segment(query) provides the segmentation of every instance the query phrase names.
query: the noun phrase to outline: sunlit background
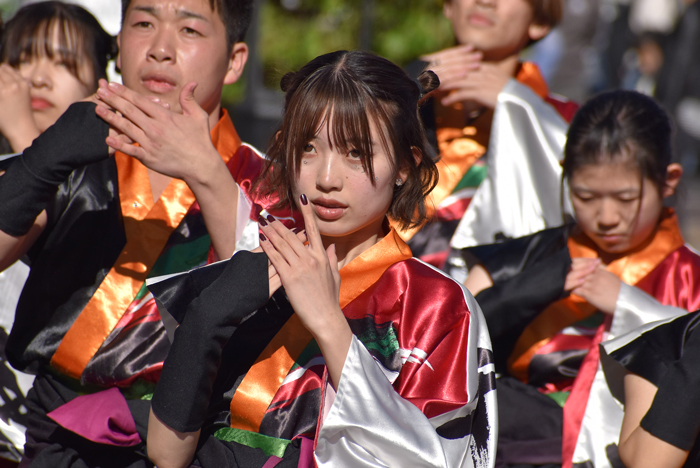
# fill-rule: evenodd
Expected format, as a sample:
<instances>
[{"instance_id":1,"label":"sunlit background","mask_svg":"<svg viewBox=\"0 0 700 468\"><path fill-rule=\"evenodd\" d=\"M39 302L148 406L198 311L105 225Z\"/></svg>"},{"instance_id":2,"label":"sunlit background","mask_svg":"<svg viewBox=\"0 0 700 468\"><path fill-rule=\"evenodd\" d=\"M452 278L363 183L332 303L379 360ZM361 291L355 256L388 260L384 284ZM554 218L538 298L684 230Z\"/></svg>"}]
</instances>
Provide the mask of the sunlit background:
<instances>
[{"instance_id":1,"label":"sunlit background","mask_svg":"<svg viewBox=\"0 0 700 468\"><path fill-rule=\"evenodd\" d=\"M523 53L523 58L538 63L552 91L579 102L602 90L616 88L634 89L655 96L665 106L676 122L677 132L675 154L686 170L684 187L674 203L679 212L683 230L689 244L700 247L700 187L697 177L700 142L700 17L700 4L692 0L565 0L564 20L550 35ZM282 97L278 82L284 73L297 69L319 54L341 49L364 49L373 51L403 66L425 54L452 45L453 38L449 23L442 15L442 0L258 0L255 17L247 38L252 53L244 76L239 82L226 88L223 96L224 104L231 112L238 130L244 140L264 149L280 118ZM74 0L94 13L108 32L115 34L120 30L120 0ZM17 0L0 0L0 10L5 20L24 2Z\"/></svg>"}]
</instances>

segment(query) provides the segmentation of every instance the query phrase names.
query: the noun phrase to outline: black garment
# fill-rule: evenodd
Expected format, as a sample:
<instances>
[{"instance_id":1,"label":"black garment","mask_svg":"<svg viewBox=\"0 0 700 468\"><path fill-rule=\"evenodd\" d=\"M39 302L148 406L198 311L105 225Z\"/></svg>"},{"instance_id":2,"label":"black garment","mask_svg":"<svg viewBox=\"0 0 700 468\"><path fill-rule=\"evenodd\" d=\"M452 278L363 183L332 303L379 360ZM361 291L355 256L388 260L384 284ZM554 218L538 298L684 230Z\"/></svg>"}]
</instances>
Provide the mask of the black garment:
<instances>
[{"instance_id":1,"label":"black garment","mask_svg":"<svg viewBox=\"0 0 700 468\"><path fill-rule=\"evenodd\" d=\"M497 373L507 373L506 362L525 327L550 304L566 296L564 289L564 282L571 264L567 241L573 224L541 231L531 235L494 244L464 249L461 253L467 262L473 262L475 258L489 273L493 281L493 286L480 292L476 297L485 317L493 345L495 366Z\"/></svg>"},{"instance_id":2,"label":"black garment","mask_svg":"<svg viewBox=\"0 0 700 468\"><path fill-rule=\"evenodd\" d=\"M47 207L47 226L27 254L32 268L19 300L14 324L8 341L7 352L9 360L14 367L24 371L31 370L31 365L38 362L46 366L65 335L114 264L126 242L119 199L116 163L113 158L83 167L73 172L65 183L61 184L54 199Z\"/></svg>"},{"instance_id":3,"label":"black garment","mask_svg":"<svg viewBox=\"0 0 700 468\"><path fill-rule=\"evenodd\" d=\"M152 400L153 410L160 421L181 432L191 432L202 428L194 465L208 468L227 467L262 467L269 458L264 452L232 441L219 440L214 434L220 429L230 427L230 405L232 396L248 370L266 346L294 313L281 288L268 300L268 260L265 254L242 251L235 254L230 260L213 264L149 285L161 311L167 310L181 325L177 328L174 341ZM284 411L272 411L263 419L260 433L278 438L291 439L300 433L315 432L316 420L311 421L312 427L306 427L303 419L291 417ZM301 439L297 438L289 444L278 467L296 467L300 456ZM222 361L227 365L220 368Z\"/></svg>"},{"instance_id":4,"label":"black garment","mask_svg":"<svg viewBox=\"0 0 700 468\"><path fill-rule=\"evenodd\" d=\"M119 447L93 442L63 428L47 416L47 414L80 395L51 374L39 374L27 396L28 421L25 451L20 467L45 468L152 468L153 464L147 459L145 443L141 443L135 447ZM145 400L128 400L128 404L135 421L137 431L142 440L146 440L147 426L150 404Z\"/></svg>"},{"instance_id":5,"label":"black garment","mask_svg":"<svg viewBox=\"0 0 700 468\"><path fill-rule=\"evenodd\" d=\"M499 435L496 467L553 467L561 465L562 453L563 410L555 401L540 392L534 387L509 376L502 376L496 380L499 415Z\"/></svg>"},{"instance_id":6,"label":"black garment","mask_svg":"<svg viewBox=\"0 0 700 468\"><path fill-rule=\"evenodd\" d=\"M684 467L700 467L700 329L700 310L675 319L645 332L639 338L609 354L629 371L642 377L658 387L657 393L649 410L641 422L641 427L656 437L690 453Z\"/></svg>"},{"instance_id":7,"label":"black garment","mask_svg":"<svg viewBox=\"0 0 700 468\"><path fill-rule=\"evenodd\" d=\"M553 468L561 466L562 446L563 410L554 400L539 392L533 382L526 384L508 375L506 363L518 339L527 325L552 303L566 296L563 286L571 261L567 243L573 224L541 231L531 235L494 244L464 249L461 253L467 262L477 261L489 272L494 284L491 288L485 289L476 296L486 320L492 340L496 370L501 375L497 380L497 394L499 410L499 438L496 467L523 468Z\"/></svg>"}]
</instances>

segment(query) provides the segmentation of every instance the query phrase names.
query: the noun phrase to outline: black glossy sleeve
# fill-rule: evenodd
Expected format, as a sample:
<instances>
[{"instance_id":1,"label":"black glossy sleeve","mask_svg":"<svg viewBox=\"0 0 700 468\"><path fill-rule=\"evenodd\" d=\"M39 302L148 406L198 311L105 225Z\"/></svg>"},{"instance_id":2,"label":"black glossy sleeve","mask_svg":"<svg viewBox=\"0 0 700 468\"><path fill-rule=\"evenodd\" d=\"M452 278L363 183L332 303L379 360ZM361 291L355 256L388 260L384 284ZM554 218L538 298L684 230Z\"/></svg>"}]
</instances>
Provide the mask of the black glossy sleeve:
<instances>
[{"instance_id":1,"label":"black glossy sleeve","mask_svg":"<svg viewBox=\"0 0 700 468\"><path fill-rule=\"evenodd\" d=\"M74 169L105 159L109 157L108 147L105 142L109 129L109 125L96 115L94 103L81 102L74 104L59 118L57 122L36 139L24 152L22 156L16 158L5 173L0 179L0 229L11 236L21 236L28 232L40 212L44 210L48 201L55 195L57 187L66 180Z\"/></svg>"},{"instance_id":2,"label":"black glossy sleeve","mask_svg":"<svg viewBox=\"0 0 700 468\"><path fill-rule=\"evenodd\" d=\"M683 450L691 450L700 433L700 332L697 328L687 337L681 358L671 365L658 383L658 390L651 407L641 422L641 427L653 435Z\"/></svg>"},{"instance_id":3,"label":"black glossy sleeve","mask_svg":"<svg viewBox=\"0 0 700 468\"><path fill-rule=\"evenodd\" d=\"M248 317L268 302L268 260L265 254L242 251L232 257L219 277L202 291L188 306L183 320L177 330L152 401L152 409L160 421L178 432L192 432L200 429L204 421L221 360L222 350L239 325Z\"/></svg>"}]
</instances>

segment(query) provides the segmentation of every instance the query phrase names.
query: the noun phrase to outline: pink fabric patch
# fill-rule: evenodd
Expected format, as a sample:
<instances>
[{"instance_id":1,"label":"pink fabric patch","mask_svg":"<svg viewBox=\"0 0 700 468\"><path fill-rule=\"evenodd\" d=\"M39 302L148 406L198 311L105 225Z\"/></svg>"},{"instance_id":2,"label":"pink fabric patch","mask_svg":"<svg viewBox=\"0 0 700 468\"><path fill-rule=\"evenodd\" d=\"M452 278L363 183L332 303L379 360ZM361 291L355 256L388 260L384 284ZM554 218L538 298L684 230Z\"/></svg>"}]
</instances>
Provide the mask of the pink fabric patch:
<instances>
[{"instance_id":1,"label":"pink fabric patch","mask_svg":"<svg viewBox=\"0 0 700 468\"><path fill-rule=\"evenodd\" d=\"M117 446L133 446L138 444L142 441L136 430L136 426L125 399L116 387L96 393L80 396L52 411L46 415L63 427L91 441L103 444Z\"/></svg>"},{"instance_id":2,"label":"pink fabric patch","mask_svg":"<svg viewBox=\"0 0 700 468\"><path fill-rule=\"evenodd\" d=\"M275 456L270 456L262 468L272 468L276 466L283 459Z\"/></svg>"},{"instance_id":3,"label":"pink fabric patch","mask_svg":"<svg viewBox=\"0 0 700 468\"><path fill-rule=\"evenodd\" d=\"M302 440L300 454L300 459L298 464L298 468L313 468L316 466L314 456L313 454L314 444L312 440L304 437Z\"/></svg>"}]
</instances>

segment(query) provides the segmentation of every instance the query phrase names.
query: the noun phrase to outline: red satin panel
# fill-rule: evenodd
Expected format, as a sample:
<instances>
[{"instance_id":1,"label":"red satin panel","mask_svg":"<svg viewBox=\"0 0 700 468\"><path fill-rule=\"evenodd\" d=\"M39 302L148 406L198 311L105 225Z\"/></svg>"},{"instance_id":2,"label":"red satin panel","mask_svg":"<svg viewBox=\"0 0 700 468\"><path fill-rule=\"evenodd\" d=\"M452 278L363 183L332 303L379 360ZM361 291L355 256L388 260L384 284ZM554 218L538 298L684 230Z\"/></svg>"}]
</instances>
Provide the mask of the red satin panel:
<instances>
[{"instance_id":1,"label":"red satin panel","mask_svg":"<svg viewBox=\"0 0 700 468\"><path fill-rule=\"evenodd\" d=\"M467 352L471 329L470 314L465 301L463 290L459 285L415 259L393 264L379 280L342 310L349 319L359 319L371 314L375 323L394 322L400 347L406 350L418 349L427 354L425 361L420 363L406 361L394 385L397 392L405 399L411 402L430 418L458 408L466 404L470 398L467 392Z\"/></svg>"}]
</instances>

